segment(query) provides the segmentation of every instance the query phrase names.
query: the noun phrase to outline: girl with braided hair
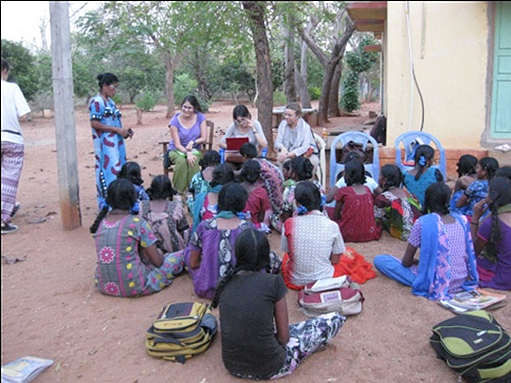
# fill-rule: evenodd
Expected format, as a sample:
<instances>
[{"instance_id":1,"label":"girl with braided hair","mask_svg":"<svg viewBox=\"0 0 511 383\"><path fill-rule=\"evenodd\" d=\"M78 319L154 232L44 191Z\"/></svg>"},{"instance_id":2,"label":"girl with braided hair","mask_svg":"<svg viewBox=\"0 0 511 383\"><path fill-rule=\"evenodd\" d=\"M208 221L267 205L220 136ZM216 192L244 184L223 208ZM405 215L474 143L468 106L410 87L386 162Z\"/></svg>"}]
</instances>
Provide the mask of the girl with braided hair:
<instances>
[{"instance_id":1,"label":"girl with braided hair","mask_svg":"<svg viewBox=\"0 0 511 383\"><path fill-rule=\"evenodd\" d=\"M90 229L94 238L97 255L97 264L95 276L95 283L98 290L103 294L120 297L136 297L150 294L157 292L170 285L175 277L183 270L183 257L181 253L160 253L156 246L157 239L146 220L130 213L137 199L137 194L131 182L123 178L119 178L110 183L107 190L106 205L101 211Z\"/></svg>"},{"instance_id":2,"label":"girl with braided hair","mask_svg":"<svg viewBox=\"0 0 511 383\"><path fill-rule=\"evenodd\" d=\"M245 162L242 167L240 175L243 180L241 184L247 191L249 195L244 212L250 212L251 220L256 227L267 233L270 231L270 218L272 214L272 209L269 197L266 190L259 181L261 174L261 167L259 162L253 159L252 159Z\"/></svg>"},{"instance_id":3,"label":"girl with braided hair","mask_svg":"<svg viewBox=\"0 0 511 383\"><path fill-rule=\"evenodd\" d=\"M374 265L379 271L386 276L412 288L412 293L433 300L451 299L452 295L463 290L469 291L475 289L479 283L475 255L467 217L449 212L449 203L452 191L449 186L442 182L431 184L426 190L423 211L424 215L415 220L402 261L390 255L379 255L374 258ZM420 247L420 258L416 259L415 254Z\"/></svg>"},{"instance_id":4,"label":"girl with braided hair","mask_svg":"<svg viewBox=\"0 0 511 383\"><path fill-rule=\"evenodd\" d=\"M403 174L397 165L391 164L386 164L381 169L379 180L379 185L383 192L375 198L375 215L377 223L393 237L405 241L408 239L413 224L419 215L420 205L417 199L402 187Z\"/></svg>"},{"instance_id":5,"label":"girl with braided hair","mask_svg":"<svg viewBox=\"0 0 511 383\"><path fill-rule=\"evenodd\" d=\"M414 157L415 165L413 169L404 172L404 176L403 183L408 191L417 198L420 204L424 205L425 192L428 187L429 186L434 183L443 181L443 177L440 171L436 168L431 167L434 159L435 151L430 145L423 144L418 147Z\"/></svg>"},{"instance_id":6,"label":"girl with braided hair","mask_svg":"<svg viewBox=\"0 0 511 383\"><path fill-rule=\"evenodd\" d=\"M480 277L480 286L503 290L511 290L511 181L503 177L497 177L489 182L489 192L487 198L474 205L474 213L471 223L471 229L474 240L475 253L478 254L477 263L477 267ZM485 210L485 201L491 214L481 221L480 218Z\"/></svg>"},{"instance_id":7,"label":"girl with braided hair","mask_svg":"<svg viewBox=\"0 0 511 383\"><path fill-rule=\"evenodd\" d=\"M346 319L337 312L327 314L295 324L289 325L286 297L287 290L281 275L261 272L270 264L270 245L265 235L254 229L248 229L240 233L235 242L236 264L228 269L219 283L211 307L219 306L222 341L222 358L224 365L231 374L237 377L259 380L280 378L291 374L304 359L316 351L324 348L329 340L336 336Z\"/></svg>"}]
</instances>

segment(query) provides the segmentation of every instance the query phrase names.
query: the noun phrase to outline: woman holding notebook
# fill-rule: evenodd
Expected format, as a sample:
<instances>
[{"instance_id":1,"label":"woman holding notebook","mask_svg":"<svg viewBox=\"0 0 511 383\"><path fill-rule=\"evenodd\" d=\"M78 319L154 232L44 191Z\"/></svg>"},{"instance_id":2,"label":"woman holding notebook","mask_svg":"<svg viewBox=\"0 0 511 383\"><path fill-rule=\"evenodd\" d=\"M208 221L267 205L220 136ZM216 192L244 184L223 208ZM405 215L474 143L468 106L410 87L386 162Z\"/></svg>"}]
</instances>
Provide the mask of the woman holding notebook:
<instances>
[{"instance_id":1,"label":"woman holding notebook","mask_svg":"<svg viewBox=\"0 0 511 383\"><path fill-rule=\"evenodd\" d=\"M267 141L263 132L261 124L256 120L251 120L251 115L247 107L242 104L238 104L233 110L233 123L228 128L224 136L219 143L219 147L223 149L227 149L227 145L226 138L241 138L246 137L250 140L248 142L257 147L259 153L267 147Z\"/></svg>"}]
</instances>

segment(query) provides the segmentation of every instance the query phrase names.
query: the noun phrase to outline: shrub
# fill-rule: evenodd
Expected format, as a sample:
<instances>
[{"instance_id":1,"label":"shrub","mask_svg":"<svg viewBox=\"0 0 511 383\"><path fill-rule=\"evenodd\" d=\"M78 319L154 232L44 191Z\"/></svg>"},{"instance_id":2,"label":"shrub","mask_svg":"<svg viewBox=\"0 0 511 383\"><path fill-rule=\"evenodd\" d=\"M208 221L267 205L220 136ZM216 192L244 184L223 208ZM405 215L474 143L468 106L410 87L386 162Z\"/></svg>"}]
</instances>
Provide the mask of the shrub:
<instances>
[{"instance_id":1,"label":"shrub","mask_svg":"<svg viewBox=\"0 0 511 383\"><path fill-rule=\"evenodd\" d=\"M308 90L309 91L309 95L311 100L319 100L321 95L321 89L318 87L314 86L310 86Z\"/></svg>"},{"instance_id":2,"label":"shrub","mask_svg":"<svg viewBox=\"0 0 511 383\"><path fill-rule=\"evenodd\" d=\"M273 99L274 105L286 105L287 101L285 94L281 91L275 91L273 95Z\"/></svg>"},{"instance_id":3,"label":"shrub","mask_svg":"<svg viewBox=\"0 0 511 383\"><path fill-rule=\"evenodd\" d=\"M153 92L149 91L144 91L135 101L136 108L141 110L144 111L148 111L153 110L156 104L156 98Z\"/></svg>"}]
</instances>

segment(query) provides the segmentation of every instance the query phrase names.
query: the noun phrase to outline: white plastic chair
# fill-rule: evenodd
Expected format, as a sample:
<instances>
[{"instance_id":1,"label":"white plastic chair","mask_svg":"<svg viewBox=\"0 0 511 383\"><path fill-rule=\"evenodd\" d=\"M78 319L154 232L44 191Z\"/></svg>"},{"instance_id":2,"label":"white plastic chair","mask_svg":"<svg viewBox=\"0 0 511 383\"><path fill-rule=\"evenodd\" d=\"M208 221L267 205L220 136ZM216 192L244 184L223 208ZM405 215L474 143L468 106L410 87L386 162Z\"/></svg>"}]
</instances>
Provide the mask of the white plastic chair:
<instances>
[{"instance_id":1,"label":"white plastic chair","mask_svg":"<svg viewBox=\"0 0 511 383\"><path fill-rule=\"evenodd\" d=\"M325 151L326 147L326 143L320 135L314 133L314 137L319 151L319 161L320 159L319 165L316 169L316 175L319 181L322 185L324 190L326 190L326 155Z\"/></svg>"},{"instance_id":2,"label":"white plastic chair","mask_svg":"<svg viewBox=\"0 0 511 383\"><path fill-rule=\"evenodd\" d=\"M430 145L433 143L436 148L432 147L438 151L439 155L439 165L432 165L432 167L438 168L441 172L445 181L446 177L446 157L444 148L438 139L429 133L417 131L409 131L411 132L406 132L397 137L394 144L395 148L395 163L403 172L412 169L414 166L414 156L417 145L424 144ZM404 155L402 154L402 150L404 150ZM405 162L403 164L403 157Z\"/></svg>"},{"instance_id":3,"label":"white plastic chair","mask_svg":"<svg viewBox=\"0 0 511 383\"><path fill-rule=\"evenodd\" d=\"M361 149L365 150L369 143L374 148L372 163L364 164L365 171L368 171L373 179L378 180L380 168L379 163L378 143L373 137L368 134L361 132L354 131L352 132L345 132L335 137L331 144L330 159L330 188L334 187L336 182L336 178L339 173L344 170L345 164L337 163L336 154L337 145L341 143L340 149L350 141L361 144L364 147Z\"/></svg>"}]
</instances>

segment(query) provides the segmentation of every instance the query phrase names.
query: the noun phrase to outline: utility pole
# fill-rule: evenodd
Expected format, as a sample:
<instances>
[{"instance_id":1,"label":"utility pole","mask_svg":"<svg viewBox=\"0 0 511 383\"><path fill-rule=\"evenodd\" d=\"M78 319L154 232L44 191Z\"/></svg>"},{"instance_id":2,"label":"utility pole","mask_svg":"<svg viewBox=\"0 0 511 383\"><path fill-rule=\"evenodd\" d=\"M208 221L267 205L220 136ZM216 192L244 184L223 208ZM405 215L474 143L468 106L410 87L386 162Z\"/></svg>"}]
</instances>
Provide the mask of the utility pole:
<instances>
[{"instance_id":1,"label":"utility pole","mask_svg":"<svg viewBox=\"0 0 511 383\"><path fill-rule=\"evenodd\" d=\"M64 230L71 230L81 226L81 215L79 201L79 189L74 108L74 99L70 42L69 1L50 1L50 16L52 63L55 121L58 177L62 223Z\"/></svg>"}]
</instances>

